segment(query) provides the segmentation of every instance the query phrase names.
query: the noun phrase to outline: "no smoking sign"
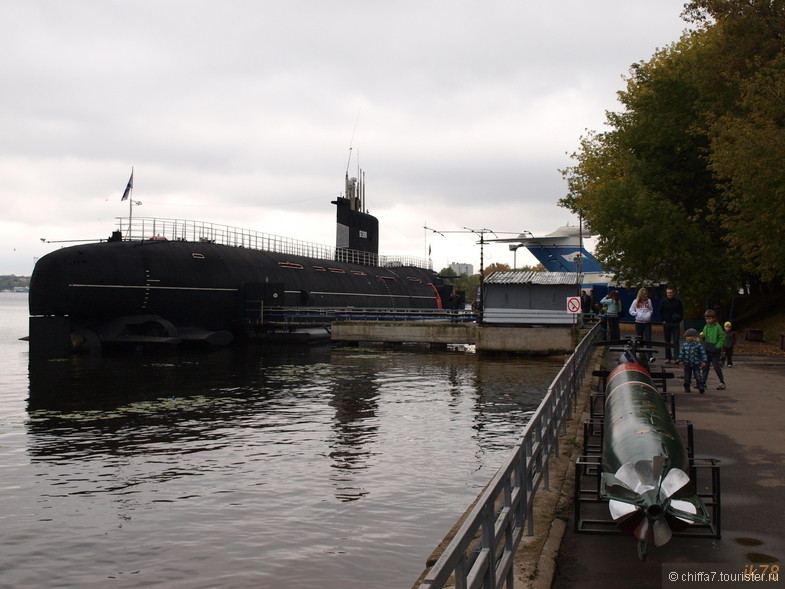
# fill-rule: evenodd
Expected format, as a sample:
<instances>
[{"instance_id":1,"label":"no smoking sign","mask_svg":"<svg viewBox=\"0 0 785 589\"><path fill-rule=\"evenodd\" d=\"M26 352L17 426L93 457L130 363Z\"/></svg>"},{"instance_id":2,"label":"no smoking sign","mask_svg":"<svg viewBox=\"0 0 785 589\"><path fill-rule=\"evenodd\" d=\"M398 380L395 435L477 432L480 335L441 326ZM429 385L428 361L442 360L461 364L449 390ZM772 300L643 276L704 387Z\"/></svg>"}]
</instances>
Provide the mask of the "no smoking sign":
<instances>
[{"instance_id":1,"label":"no smoking sign","mask_svg":"<svg viewBox=\"0 0 785 589\"><path fill-rule=\"evenodd\" d=\"M567 297L566 301L567 311L570 313L575 314L580 313L582 308L581 305L581 301L580 297L576 296L574 297Z\"/></svg>"}]
</instances>

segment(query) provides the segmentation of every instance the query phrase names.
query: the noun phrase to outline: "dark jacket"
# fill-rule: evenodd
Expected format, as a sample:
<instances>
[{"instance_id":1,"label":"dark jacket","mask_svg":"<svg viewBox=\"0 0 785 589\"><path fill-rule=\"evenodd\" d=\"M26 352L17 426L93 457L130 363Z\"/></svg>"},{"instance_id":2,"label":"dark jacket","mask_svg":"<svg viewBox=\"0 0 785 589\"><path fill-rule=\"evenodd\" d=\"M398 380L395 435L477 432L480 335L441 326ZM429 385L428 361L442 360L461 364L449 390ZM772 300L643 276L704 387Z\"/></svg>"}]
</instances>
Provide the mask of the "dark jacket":
<instances>
[{"instance_id":1,"label":"dark jacket","mask_svg":"<svg viewBox=\"0 0 785 589\"><path fill-rule=\"evenodd\" d=\"M667 298L662 299L659 305L659 317L661 321L668 323L679 323L683 318L683 303L678 297L674 297L671 299Z\"/></svg>"}]
</instances>

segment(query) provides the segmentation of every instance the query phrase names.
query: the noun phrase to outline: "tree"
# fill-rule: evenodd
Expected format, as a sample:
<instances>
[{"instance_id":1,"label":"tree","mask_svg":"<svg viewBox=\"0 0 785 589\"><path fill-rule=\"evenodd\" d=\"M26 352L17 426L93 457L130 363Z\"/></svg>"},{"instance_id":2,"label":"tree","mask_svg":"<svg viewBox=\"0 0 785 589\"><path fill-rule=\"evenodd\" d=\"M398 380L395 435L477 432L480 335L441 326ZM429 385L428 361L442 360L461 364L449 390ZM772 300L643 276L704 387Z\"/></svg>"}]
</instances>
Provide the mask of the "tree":
<instances>
[{"instance_id":1,"label":"tree","mask_svg":"<svg viewBox=\"0 0 785 589\"><path fill-rule=\"evenodd\" d=\"M7 275L0 275L0 291L5 290L12 290L18 287L22 287L24 288L29 287L30 277L25 276Z\"/></svg>"},{"instance_id":2,"label":"tree","mask_svg":"<svg viewBox=\"0 0 785 589\"><path fill-rule=\"evenodd\" d=\"M582 139L580 151L572 156L578 163L564 172L568 185L568 195L561 204L582 215L598 238L596 253L599 260L620 279L635 284L670 282L699 293L721 288L733 266L724 256L721 237L706 220L715 191L704 155L708 142L700 114L695 107L698 91L689 75L694 45L701 40L690 34L670 48L660 51L647 63L636 64L631 68L626 90L618 95L627 111L607 114L608 125L613 129L604 133L592 133ZM726 270L717 275L716 266Z\"/></svg>"},{"instance_id":3,"label":"tree","mask_svg":"<svg viewBox=\"0 0 785 589\"><path fill-rule=\"evenodd\" d=\"M605 114L610 131L583 136L579 151L572 156L577 163L564 171L569 193L559 204L583 215L598 238L597 258L621 279L636 283L667 281L678 285L683 293L698 298L733 290L742 284L765 284L780 289L785 271L785 244L771 235L785 220L785 180L781 163L785 154L785 109L782 102L785 89L785 0L696 0L685 4L684 18L698 26L672 45L658 52L647 62L632 65L625 90L619 93L623 111Z\"/></svg>"},{"instance_id":4,"label":"tree","mask_svg":"<svg viewBox=\"0 0 785 589\"><path fill-rule=\"evenodd\" d=\"M782 170L785 156L785 54L780 54L743 85L739 112L719 117L713 129L715 134L712 144L711 167L718 177L723 180L728 212L722 219L729 246L739 252L742 268L748 276L759 277L762 282L781 282L781 277L785 276L785 242L779 237L779 228L785 226L785 175Z\"/></svg>"},{"instance_id":5,"label":"tree","mask_svg":"<svg viewBox=\"0 0 785 589\"><path fill-rule=\"evenodd\" d=\"M515 269L518 271L542 272L546 272L546 270L542 263L538 263L534 265L525 265Z\"/></svg>"},{"instance_id":6,"label":"tree","mask_svg":"<svg viewBox=\"0 0 785 589\"><path fill-rule=\"evenodd\" d=\"M466 301L470 302L474 301L479 283L479 274L470 275L464 274L458 276L452 268L446 267L439 271L439 275L443 277L447 284L452 284L456 291L461 291L465 293Z\"/></svg>"},{"instance_id":7,"label":"tree","mask_svg":"<svg viewBox=\"0 0 785 589\"><path fill-rule=\"evenodd\" d=\"M483 277L486 277L495 272L508 272L512 270L509 265L505 263L493 263L488 266L484 268Z\"/></svg>"}]
</instances>

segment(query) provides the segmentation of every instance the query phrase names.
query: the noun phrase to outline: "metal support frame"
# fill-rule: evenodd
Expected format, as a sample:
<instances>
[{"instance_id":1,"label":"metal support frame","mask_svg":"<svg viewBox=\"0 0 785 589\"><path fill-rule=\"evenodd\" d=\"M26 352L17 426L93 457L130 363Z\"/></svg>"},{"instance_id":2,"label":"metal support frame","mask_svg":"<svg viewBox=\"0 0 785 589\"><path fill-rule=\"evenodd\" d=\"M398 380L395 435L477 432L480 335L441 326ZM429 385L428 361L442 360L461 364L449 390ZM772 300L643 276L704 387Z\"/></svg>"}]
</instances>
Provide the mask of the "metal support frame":
<instances>
[{"instance_id":1,"label":"metal support frame","mask_svg":"<svg viewBox=\"0 0 785 589\"><path fill-rule=\"evenodd\" d=\"M603 422L601 416L595 416L584 422L583 454L576 462L574 500L574 532L581 533L610 534L611 533L622 534L611 517L608 507L608 501L600 498L600 487L602 471L602 438ZM703 501L710 515L710 523L706 525L694 524L672 535L682 537L687 536L719 539L721 535L721 499L720 468L717 460L713 459L694 458L694 439L692 423L686 420L680 420L675 422L687 450L690 463L690 477L699 491L698 495Z\"/></svg>"}]
</instances>

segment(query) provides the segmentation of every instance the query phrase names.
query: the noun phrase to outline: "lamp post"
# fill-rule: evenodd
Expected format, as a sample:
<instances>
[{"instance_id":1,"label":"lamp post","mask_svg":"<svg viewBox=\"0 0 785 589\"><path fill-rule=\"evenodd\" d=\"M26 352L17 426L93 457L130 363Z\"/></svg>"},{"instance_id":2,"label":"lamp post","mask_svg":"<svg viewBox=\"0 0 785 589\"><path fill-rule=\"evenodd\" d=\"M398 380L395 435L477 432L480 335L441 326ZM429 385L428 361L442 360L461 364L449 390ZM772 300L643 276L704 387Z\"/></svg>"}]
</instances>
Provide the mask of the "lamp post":
<instances>
[{"instance_id":1,"label":"lamp post","mask_svg":"<svg viewBox=\"0 0 785 589\"><path fill-rule=\"evenodd\" d=\"M482 321L483 314L484 276L484 246L487 242L484 237L487 232L496 235L496 233L489 229L481 229L477 230L466 227L462 230L446 231L441 231L425 226L423 228L443 236L448 233L473 233L480 236L479 244L481 249L480 254L480 267L479 290L478 298L479 304L478 316L480 321Z\"/></svg>"},{"instance_id":2,"label":"lamp post","mask_svg":"<svg viewBox=\"0 0 785 589\"><path fill-rule=\"evenodd\" d=\"M583 230L582 212L579 210L578 214L579 218L579 249L578 254L575 260L576 264L576 279L577 293L580 297L581 291L581 279L583 260L582 252L583 250L583 237L582 228Z\"/></svg>"},{"instance_id":3,"label":"lamp post","mask_svg":"<svg viewBox=\"0 0 785 589\"><path fill-rule=\"evenodd\" d=\"M512 251L514 255L514 259L513 270L517 270L517 249L523 244L510 244L509 247L510 251Z\"/></svg>"},{"instance_id":4,"label":"lamp post","mask_svg":"<svg viewBox=\"0 0 785 589\"><path fill-rule=\"evenodd\" d=\"M484 244L486 243L484 237L486 233L493 233L491 230L487 229L474 230L467 227L463 228L469 232L474 233L480 236L480 267L479 290L479 296L478 315L481 323L483 319L484 305Z\"/></svg>"}]
</instances>

